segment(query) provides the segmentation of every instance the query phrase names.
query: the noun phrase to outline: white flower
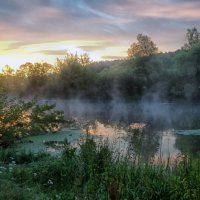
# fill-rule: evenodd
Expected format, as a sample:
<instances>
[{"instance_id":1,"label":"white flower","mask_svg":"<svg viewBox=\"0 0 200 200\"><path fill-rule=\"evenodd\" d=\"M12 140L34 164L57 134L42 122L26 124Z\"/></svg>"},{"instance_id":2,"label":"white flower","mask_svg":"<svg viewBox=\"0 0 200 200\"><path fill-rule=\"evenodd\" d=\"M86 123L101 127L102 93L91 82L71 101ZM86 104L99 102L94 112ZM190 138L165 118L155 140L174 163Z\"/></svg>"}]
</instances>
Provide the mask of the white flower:
<instances>
[{"instance_id":1,"label":"white flower","mask_svg":"<svg viewBox=\"0 0 200 200\"><path fill-rule=\"evenodd\" d=\"M53 185L53 181L49 179L48 182L49 185Z\"/></svg>"}]
</instances>

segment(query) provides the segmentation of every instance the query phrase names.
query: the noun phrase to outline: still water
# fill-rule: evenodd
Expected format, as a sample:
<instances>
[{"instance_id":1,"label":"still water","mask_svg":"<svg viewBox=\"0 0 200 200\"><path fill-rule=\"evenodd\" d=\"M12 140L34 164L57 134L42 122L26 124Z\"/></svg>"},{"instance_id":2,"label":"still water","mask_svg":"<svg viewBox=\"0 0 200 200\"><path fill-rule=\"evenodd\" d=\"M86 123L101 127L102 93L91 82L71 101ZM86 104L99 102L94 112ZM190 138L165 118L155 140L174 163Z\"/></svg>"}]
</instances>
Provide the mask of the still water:
<instances>
[{"instance_id":1,"label":"still water","mask_svg":"<svg viewBox=\"0 0 200 200\"><path fill-rule=\"evenodd\" d=\"M65 116L74 119L75 123L74 126L64 128L60 131L56 133L51 133L35 136L31 136L24 139L23 143L19 145L20 149L30 150L36 152L41 151L45 151L53 153L59 153L63 148L63 142L66 138L72 145L77 147L86 138L86 134L92 137L98 142L107 141L112 149L123 155L127 155L131 158L138 158L143 161L152 160L156 161L160 159L165 160L169 159L174 160L186 154L197 155L200 151L200 106L192 104L168 103L150 103L130 104L118 102L113 102L110 104L94 104L86 102L74 101L57 101L56 99L57 107L65 111Z\"/></svg>"}]
</instances>

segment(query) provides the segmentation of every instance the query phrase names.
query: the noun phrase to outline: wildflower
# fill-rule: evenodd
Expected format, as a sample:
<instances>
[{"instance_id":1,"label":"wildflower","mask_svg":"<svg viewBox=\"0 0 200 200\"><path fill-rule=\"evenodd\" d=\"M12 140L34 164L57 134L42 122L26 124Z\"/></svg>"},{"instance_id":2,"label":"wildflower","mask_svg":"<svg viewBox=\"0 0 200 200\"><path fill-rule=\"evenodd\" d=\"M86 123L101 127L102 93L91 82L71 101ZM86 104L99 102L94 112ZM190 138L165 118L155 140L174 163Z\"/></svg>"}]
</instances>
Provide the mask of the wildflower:
<instances>
[{"instance_id":1,"label":"wildflower","mask_svg":"<svg viewBox=\"0 0 200 200\"><path fill-rule=\"evenodd\" d=\"M53 181L49 179L48 182L49 185L53 185Z\"/></svg>"}]
</instances>

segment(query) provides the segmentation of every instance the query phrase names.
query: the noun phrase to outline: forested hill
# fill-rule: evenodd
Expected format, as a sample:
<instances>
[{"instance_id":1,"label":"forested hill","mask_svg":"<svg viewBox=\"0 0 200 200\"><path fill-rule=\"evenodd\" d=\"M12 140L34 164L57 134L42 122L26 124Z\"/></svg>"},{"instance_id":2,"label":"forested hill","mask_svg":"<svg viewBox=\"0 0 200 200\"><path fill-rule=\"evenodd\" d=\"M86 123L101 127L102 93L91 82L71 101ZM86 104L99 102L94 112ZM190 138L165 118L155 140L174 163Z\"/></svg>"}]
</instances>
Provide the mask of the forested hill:
<instances>
[{"instance_id":1,"label":"forested hill","mask_svg":"<svg viewBox=\"0 0 200 200\"><path fill-rule=\"evenodd\" d=\"M8 66L5 66L0 76L0 88L6 92L16 95L25 96L34 95L51 98L63 98L67 99L74 98L103 101L108 101L116 98L128 101L139 100L145 98L150 100L155 98L161 100L174 100L181 99L198 101L200 97L200 37L198 31L198 40L195 40L195 36L193 31L193 40L191 40L188 29L188 41L181 50L169 53L159 53L158 49L152 44L149 37L138 34L138 43L133 43L128 51L128 57L122 60L95 62L91 62L87 54L81 55L66 54L65 59L58 59L55 65L44 63L26 63L20 66L16 72ZM138 48L144 45L146 49Z\"/></svg>"}]
</instances>

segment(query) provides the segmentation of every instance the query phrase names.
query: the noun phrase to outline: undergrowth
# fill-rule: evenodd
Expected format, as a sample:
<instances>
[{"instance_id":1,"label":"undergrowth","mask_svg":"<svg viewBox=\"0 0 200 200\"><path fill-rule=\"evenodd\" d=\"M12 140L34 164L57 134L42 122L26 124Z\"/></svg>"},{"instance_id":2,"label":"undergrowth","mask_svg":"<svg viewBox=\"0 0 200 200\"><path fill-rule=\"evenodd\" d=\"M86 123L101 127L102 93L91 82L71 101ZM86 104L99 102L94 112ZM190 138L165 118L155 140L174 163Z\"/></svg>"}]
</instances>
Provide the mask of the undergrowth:
<instances>
[{"instance_id":1,"label":"undergrowth","mask_svg":"<svg viewBox=\"0 0 200 200\"><path fill-rule=\"evenodd\" d=\"M81 144L78 150L72 147L67 143L62 154L58 156L54 156L47 154L34 154L30 152L22 152L18 153L13 150L6 150L4 149L0 151L0 199L7 200L17 199L21 200L26 199L61 199L65 200L82 199L98 199L125 200L134 199L141 200L150 199L154 200L159 199L167 200L172 199L200 199L200 158L192 159L187 158L176 164L172 167L169 165L159 164L141 163L137 164L127 158L121 159L117 159L113 152L106 143L97 144L93 139L87 138L85 142Z\"/></svg>"}]
</instances>

